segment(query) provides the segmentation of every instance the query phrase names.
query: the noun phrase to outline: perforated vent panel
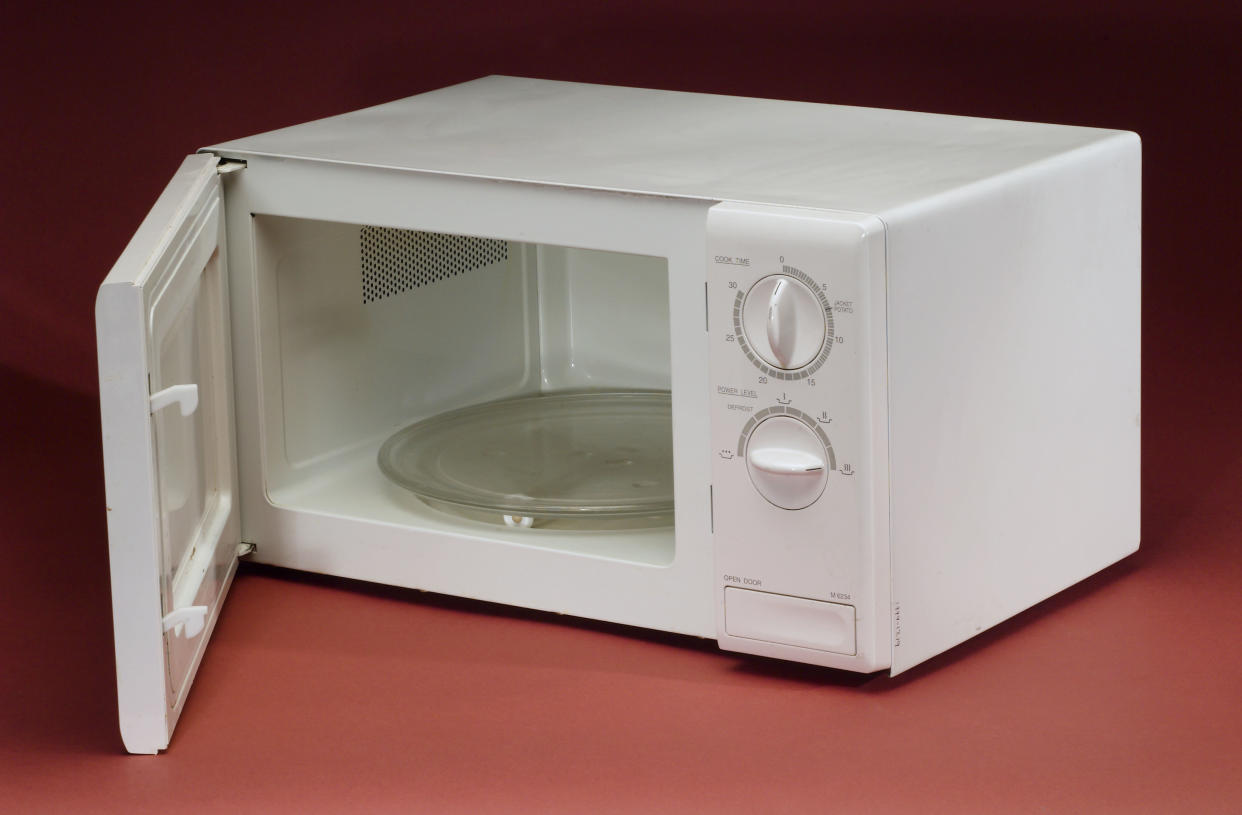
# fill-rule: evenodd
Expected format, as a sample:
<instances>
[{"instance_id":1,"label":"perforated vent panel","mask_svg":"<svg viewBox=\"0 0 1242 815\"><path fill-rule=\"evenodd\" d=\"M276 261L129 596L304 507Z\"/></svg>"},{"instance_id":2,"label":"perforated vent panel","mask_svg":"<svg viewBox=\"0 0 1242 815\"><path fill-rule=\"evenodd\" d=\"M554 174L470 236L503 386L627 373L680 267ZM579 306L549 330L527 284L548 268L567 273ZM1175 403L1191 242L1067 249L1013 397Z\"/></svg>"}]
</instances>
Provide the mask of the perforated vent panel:
<instances>
[{"instance_id":1,"label":"perforated vent panel","mask_svg":"<svg viewBox=\"0 0 1242 815\"><path fill-rule=\"evenodd\" d=\"M503 240L479 238L412 230L365 226L360 231L362 300L368 303L485 267L508 259L508 243Z\"/></svg>"}]
</instances>

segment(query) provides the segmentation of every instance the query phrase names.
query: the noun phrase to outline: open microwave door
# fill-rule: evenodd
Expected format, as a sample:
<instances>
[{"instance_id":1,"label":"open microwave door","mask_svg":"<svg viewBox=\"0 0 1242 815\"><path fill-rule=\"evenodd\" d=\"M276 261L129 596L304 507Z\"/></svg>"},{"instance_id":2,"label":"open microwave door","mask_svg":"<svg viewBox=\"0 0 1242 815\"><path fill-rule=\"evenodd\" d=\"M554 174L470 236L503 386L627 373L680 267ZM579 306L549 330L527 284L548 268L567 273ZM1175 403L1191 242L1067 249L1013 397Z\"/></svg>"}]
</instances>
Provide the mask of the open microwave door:
<instances>
[{"instance_id":1,"label":"open microwave door","mask_svg":"<svg viewBox=\"0 0 1242 815\"><path fill-rule=\"evenodd\" d=\"M102 285L95 304L120 728L125 746L132 753L155 753L167 746L234 574L240 545L221 184L215 155L187 156Z\"/></svg>"}]
</instances>

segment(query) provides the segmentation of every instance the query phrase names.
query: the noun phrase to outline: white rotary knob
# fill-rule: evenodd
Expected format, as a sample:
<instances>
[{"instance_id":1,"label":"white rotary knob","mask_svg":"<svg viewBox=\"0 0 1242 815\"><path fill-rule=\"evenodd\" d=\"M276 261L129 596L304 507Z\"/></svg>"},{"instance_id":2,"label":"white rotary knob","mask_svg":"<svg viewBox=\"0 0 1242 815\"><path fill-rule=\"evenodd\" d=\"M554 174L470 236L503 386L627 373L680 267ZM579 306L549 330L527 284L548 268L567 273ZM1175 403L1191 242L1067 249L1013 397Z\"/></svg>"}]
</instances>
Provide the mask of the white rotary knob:
<instances>
[{"instance_id":1,"label":"white rotary knob","mask_svg":"<svg viewBox=\"0 0 1242 815\"><path fill-rule=\"evenodd\" d=\"M780 508L793 510L805 508L815 502L823 492L827 480L828 456L823 443L813 430L799 420L785 416L775 416L760 422L751 433L746 444L746 463L753 486L770 502Z\"/></svg>"},{"instance_id":2,"label":"white rotary knob","mask_svg":"<svg viewBox=\"0 0 1242 815\"><path fill-rule=\"evenodd\" d=\"M822 349L826 333L824 309L815 293L802 282L788 275L778 274L762 278L749 290L742 308L742 323L748 343L761 358L772 366L786 370L793 370L804 367L814 361Z\"/></svg>"}]
</instances>

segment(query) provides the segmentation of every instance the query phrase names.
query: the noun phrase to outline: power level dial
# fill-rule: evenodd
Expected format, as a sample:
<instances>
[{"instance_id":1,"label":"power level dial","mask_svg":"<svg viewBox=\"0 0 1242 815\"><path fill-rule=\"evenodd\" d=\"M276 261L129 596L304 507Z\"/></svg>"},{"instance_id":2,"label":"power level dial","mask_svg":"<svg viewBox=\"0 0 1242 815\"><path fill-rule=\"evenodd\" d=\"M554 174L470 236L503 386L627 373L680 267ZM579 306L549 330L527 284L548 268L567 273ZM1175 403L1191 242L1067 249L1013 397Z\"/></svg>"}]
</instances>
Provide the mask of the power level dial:
<instances>
[{"instance_id":1,"label":"power level dial","mask_svg":"<svg viewBox=\"0 0 1242 815\"><path fill-rule=\"evenodd\" d=\"M783 509L796 510L809 506L817 500L825 488L828 470L835 466L830 447L826 446L819 433L798 418L785 415L775 415L760 421L750 432L744 448L747 468L753 485L769 502Z\"/></svg>"},{"instance_id":2,"label":"power level dial","mask_svg":"<svg viewBox=\"0 0 1242 815\"><path fill-rule=\"evenodd\" d=\"M809 276L795 268L784 266L781 273L770 275L759 280L744 295L739 293L734 315L736 327L743 350L761 370L778 379L799 379L810 374L823 363L831 349L834 334L831 312L827 299Z\"/></svg>"}]
</instances>

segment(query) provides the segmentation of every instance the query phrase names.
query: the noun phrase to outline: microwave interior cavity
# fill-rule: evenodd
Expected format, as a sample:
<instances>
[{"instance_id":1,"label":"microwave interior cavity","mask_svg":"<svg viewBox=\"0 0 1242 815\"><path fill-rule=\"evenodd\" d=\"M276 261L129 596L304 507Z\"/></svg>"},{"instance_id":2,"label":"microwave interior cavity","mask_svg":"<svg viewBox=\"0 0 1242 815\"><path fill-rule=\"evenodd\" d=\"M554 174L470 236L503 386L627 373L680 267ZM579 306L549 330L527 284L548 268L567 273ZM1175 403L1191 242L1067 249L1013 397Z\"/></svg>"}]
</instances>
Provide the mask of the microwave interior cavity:
<instances>
[{"instance_id":1,"label":"microwave interior cavity","mask_svg":"<svg viewBox=\"0 0 1242 815\"><path fill-rule=\"evenodd\" d=\"M280 372L261 379L267 495L274 506L408 526L464 526L483 536L519 530L521 543L653 564L669 563L673 556L671 404L668 265L665 258L411 229L256 215L253 222L262 368Z\"/></svg>"}]
</instances>

